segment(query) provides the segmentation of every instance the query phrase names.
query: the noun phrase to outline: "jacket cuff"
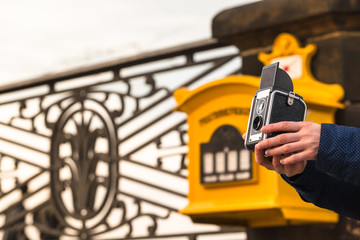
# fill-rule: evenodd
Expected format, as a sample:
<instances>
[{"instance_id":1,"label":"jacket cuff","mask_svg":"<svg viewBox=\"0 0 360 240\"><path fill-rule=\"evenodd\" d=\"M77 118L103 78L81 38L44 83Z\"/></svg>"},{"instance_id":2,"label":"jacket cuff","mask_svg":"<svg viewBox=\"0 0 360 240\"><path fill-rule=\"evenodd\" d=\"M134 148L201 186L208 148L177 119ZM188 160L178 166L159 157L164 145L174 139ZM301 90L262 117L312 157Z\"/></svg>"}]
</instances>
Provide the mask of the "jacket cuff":
<instances>
[{"instance_id":1,"label":"jacket cuff","mask_svg":"<svg viewBox=\"0 0 360 240\"><path fill-rule=\"evenodd\" d=\"M315 161L307 161L306 167L302 173L291 177L287 177L286 175L281 175L284 180L291 185L297 186L298 185L305 185L313 182L312 177L313 179L315 175L316 177Z\"/></svg>"}]
</instances>

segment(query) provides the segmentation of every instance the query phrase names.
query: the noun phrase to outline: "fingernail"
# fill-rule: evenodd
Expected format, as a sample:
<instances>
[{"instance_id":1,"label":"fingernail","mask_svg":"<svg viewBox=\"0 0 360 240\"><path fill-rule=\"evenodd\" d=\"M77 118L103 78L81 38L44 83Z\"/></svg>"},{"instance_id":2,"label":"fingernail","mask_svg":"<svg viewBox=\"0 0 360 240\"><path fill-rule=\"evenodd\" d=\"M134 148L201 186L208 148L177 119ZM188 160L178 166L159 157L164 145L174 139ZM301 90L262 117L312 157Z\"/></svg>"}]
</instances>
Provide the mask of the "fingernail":
<instances>
[{"instance_id":1,"label":"fingernail","mask_svg":"<svg viewBox=\"0 0 360 240\"><path fill-rule=\"evenodd\" d=\"M280 160L280 164L284 164L284 161L282 160Z\"/></svg>"},{"instance_id":2,"label":"fingernail","mask_svg":"<svg viewBox=\"0 0 360 240\"><path fill-rule=\"evenodd\" d=\"M268 151L265 151L265 155L269 156Z\"/></svg>"}]
</instances>

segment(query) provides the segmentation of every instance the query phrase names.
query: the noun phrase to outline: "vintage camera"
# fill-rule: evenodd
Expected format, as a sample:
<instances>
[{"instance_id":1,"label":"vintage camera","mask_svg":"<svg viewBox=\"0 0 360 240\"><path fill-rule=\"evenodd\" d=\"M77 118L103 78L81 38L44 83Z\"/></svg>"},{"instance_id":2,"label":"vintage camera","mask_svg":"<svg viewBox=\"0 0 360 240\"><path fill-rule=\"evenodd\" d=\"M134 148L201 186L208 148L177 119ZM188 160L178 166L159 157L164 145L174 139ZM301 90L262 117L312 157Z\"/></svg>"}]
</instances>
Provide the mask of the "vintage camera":
<instances>
[{"instance_id":1,"label":"vintage camera","mask_svg":"<svg viewBox=\"0 0 360 240\"><path fill-rule=\"evenodd\" d=\"M264 134L260 131L263 126L282 121L304 121L306 113L307 107L301 96L298 95L293 92L293 84L291 78L283 69L279 68L279 63L277 62L263 67L261 75L260 87L252 101L245 142L245 147L253 151L256 144L265 139L281 134L283 132L278 132L270 134Z\"/></svg>"}]
</instances>

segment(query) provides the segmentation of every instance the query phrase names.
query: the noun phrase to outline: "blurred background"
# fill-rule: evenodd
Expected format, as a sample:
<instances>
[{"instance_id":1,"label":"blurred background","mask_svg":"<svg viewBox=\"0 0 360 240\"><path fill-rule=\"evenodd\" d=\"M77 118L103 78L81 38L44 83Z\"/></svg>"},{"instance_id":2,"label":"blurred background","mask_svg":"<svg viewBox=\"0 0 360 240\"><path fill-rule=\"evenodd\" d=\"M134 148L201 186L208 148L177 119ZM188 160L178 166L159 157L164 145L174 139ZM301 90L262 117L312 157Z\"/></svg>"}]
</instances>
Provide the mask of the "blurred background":
<instances>
[{"instance_id":1,"label":"blurred background","mask_svg":"<svg viewBox=\"0 0 360 240\"><path fill-rule=\"evenodd\" d=\"M191 42L211 38L211 22L213 17L222 10L256 1L252 0L195 0L174 1L158 0L98 0L58 1L34 0L30 1L20 0L0 0L0 73L1 85L49 73L60 72L66 70L125 57Z\"/></svg>"},{"instance_id":2,"label":"blurred background","mask_svg":"<svg viewBox=\"0 0 360 240\"><path fill-rule=\"evenodd\" d=\"M241 136L245 131L251 99L258 87L262 67L275 59L287 71L296 65L296 89L309 105L307 120L359 127L360 110L360 71L357 63L360 56L360 1L348 0L269 0L265 1L247 0L75 0L0 0L0 239L49 239L208 240L309 239L359 239L359 222L331 213L324 214L319 209L311 210L298 196L278 175L256 165L250 151L244 148ZM268 59L263 62L258 56L265 53ZM229 83L239 87L220 88ZM277 38L281 44L275 46Z\"/></svg>"},{"instance_id":3,"label":"blurred background","mask_svg":"<svg viewBox=\"0 0 360 240\"><path fill-rule=\"evenodd\" d=\"M222 10L253 2L248 0L187 0L179 1L157 0L92 0L88 1L0 0L0 87L2 91L0 98L0 238L5 239L194 239L202 240L245 239L246 235L242 228L225 228L210 224L194 224L189 217L178 213L188 203L187 162L186 114L172 111L176 105L171 93L182 85L193 88L239 71L242 61L235 46L223 46L211 41L211 25L213 17ZM196 45L186 47L188 43ZM174 47L173 50L161 50Z\"/></svg>"}]
</instances>

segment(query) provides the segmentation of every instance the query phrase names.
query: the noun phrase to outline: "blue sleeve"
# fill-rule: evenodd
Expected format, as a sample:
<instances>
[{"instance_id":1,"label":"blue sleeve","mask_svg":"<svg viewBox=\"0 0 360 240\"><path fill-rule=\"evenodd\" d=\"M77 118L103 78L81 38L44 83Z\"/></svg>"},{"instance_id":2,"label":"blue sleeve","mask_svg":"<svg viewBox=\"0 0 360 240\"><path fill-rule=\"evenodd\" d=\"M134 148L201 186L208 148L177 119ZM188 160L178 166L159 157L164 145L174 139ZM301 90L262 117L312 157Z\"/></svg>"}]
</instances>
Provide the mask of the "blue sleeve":
<instances>
[{"instance_id":1,"label":"blue sleeve","mask_svg":"<svg viewBox=\"0 0 360 240\"><path fill-rule=\"evenodd\" d=\"M360 220L360 185L358 185L343 181L333 177L326 173L318 171L315 166L315 161L308 161L306 168L302 174L292 178L287 177L283 175L282 176L285 181L294 187L304 201L312 203L319 207L328 209L336 212L339 214L359 220Z\"/></svg>"},{"instance_id":2,"label":"blue sleeve","mask_svg":"<svg viewBox=\"0 0 360 240\"><path fill-rule=\"evenodd\" d=\"M339 179L355 184L360 184L360 129L358 128L348 127L331 124L321 124L321 134L319 148L316 163L316 169L320 171L334 176Z\"/></svg>"}]
</instances>

